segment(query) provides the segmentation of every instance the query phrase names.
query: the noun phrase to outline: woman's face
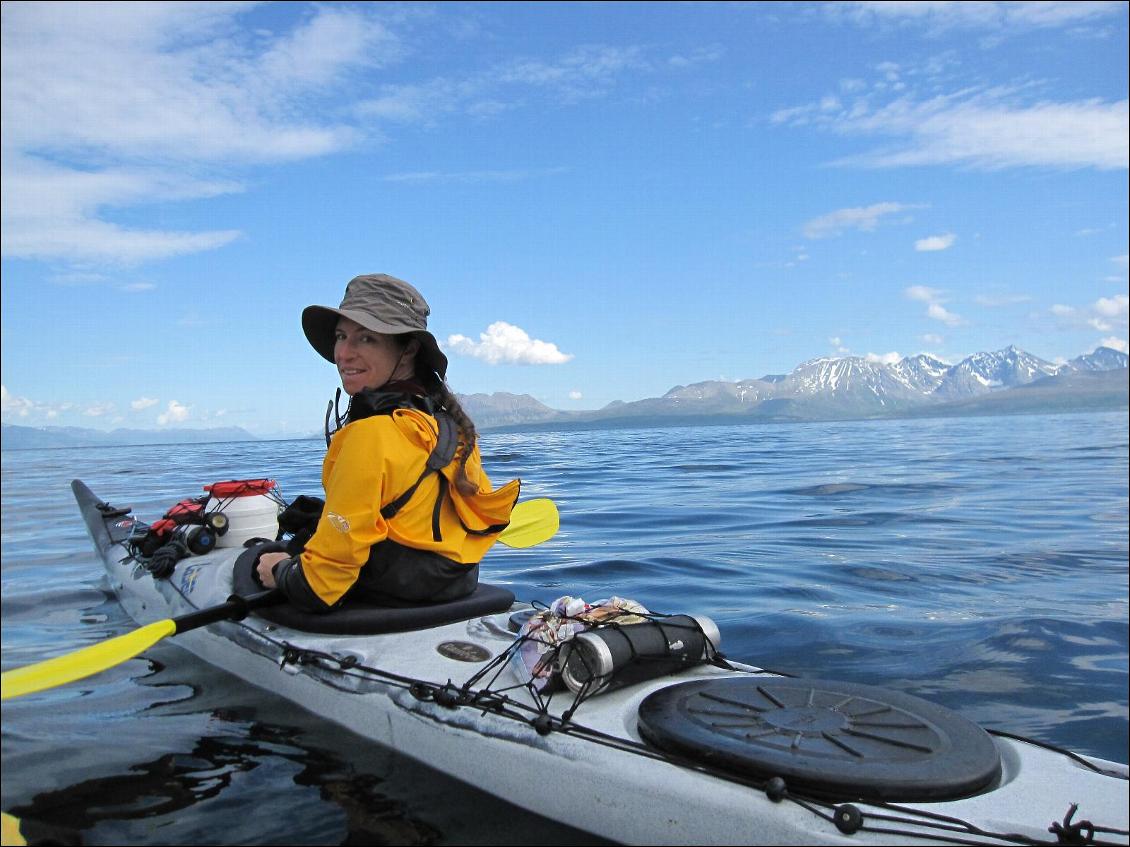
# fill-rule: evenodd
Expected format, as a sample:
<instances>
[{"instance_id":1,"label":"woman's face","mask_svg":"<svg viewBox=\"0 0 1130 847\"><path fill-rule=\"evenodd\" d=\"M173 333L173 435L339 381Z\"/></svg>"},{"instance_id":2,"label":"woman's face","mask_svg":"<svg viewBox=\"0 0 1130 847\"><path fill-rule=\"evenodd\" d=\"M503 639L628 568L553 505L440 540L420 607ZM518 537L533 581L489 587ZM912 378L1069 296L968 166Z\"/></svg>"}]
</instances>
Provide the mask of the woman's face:
<instances>
[{"instance_id":1,"label":"woman's face","mask_svg":"<svg viewBox=\"0 0 1130 847\"><path fill-rule=\"evenodd\" d=\"M414 339L409 339L406 345L397 337L372 331L347 318L341 317L338 321L335 333L334 356L344 391L351 396L366 388L377 389L394 379L410 379L414 372L414 358L420 344Z\"/></svg>"}]
</instances>

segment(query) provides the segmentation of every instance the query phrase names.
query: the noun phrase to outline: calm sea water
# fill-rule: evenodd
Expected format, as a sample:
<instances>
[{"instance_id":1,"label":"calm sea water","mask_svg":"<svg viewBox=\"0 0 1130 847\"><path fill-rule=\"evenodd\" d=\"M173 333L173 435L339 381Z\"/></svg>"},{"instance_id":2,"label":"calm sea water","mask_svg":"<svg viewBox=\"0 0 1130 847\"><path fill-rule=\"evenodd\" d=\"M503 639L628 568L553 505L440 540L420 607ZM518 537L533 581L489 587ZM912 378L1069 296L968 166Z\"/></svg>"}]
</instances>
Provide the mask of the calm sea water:
<instances>
[{"instance_id":1,"label":"calm sea water","mask_svg":"<svg viewBox=\"0 0 1130 847\"><path fill-rule=\"evenodd\" d=\"M658 611L704 613L719 622L729 657L802 675L885 685L935 700L978 722L1125 763L1128 743L1128 419L1124 412L1103 414L484 435L484 460L495 482L520 476L525 497L552 496L562 512L562 529L553 541L525 551L496 547L483 567L486 580L510 585L520 599L548 601L566 593L594 600L618 593ZM302 712L290 704L202 664L169 641L91 681L3 704L3 810L73 829L89 844L587 843L594 840L496 800ZM110 595L68 484L80 477L99 495L152 520L178 499L201 493L201 484L223 479L273 476L289 497L318 491L323 444L310 441L3 452L2 500L3 667L7 669L118 635L134 626Z\"/></svg>"}]
</instances>

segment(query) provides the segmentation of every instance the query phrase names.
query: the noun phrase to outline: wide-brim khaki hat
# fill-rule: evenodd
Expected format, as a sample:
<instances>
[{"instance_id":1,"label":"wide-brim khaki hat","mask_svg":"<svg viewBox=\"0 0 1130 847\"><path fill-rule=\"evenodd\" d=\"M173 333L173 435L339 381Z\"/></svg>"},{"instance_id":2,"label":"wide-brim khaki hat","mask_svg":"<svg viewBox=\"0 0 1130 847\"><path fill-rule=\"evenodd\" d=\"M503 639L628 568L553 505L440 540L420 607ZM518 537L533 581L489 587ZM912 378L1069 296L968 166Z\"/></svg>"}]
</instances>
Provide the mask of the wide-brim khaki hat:
<instances>
[{"instance_id":1,"label":"wide-brim khaki hat","mask_svg":"<svg viewBox=\"0 0 1130 847\"><path fill-rule=\"evenodd\" d=\"M431 309L421 294L407 282L386 274L370 274L356 277L349 282L339 308L313 305L303 309L302 324L305 335L312 346L327 361L334 362L335 331L339 318L345 317L372 331L392 335L410 334L417 338L421 346L415 360L445 379L448 363L435 338L427 329L427 319Z\"/></svg>"}]
</instances>

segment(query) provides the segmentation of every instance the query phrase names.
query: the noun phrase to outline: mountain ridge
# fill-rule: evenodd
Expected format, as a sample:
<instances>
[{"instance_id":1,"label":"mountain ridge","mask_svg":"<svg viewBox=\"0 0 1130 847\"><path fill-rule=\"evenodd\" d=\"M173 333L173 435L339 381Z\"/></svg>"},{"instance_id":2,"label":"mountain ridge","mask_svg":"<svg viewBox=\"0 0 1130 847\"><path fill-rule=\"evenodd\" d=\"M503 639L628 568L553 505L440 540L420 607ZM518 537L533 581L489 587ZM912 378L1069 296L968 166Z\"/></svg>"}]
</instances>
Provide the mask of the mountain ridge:
<instances>
[{"instance_id":1,"label":"mountain ridge","mask_svg":"<svg viewBox=\"0 0 1130 847\"><path fill-rule=\"evenodd\" d=\"M909 417L1010 414L1118 409L1128 407L1127 354L1101 346L1062 365L1054 365L1012 345L999 351L973 354L952 366L929 354L906 357L894 363L875 362L862 357L817 357L798 364L791 372L735 381L711 380L673 387L660 397L612 402L600 409L578 413L555 410L529 395L503 392L457 395L479 430L508 430L739 423L759 423ZM241 428L140 430L119 429L108 432L76 427L30 427L3 424L3 450L66 447L127 446L262 440Z\"/></svg>"},{"instance_id":2,"label":"mountain ridge","mask_svg":"<svg viewBox=\"0 0 1130 847\"><path fill-rule=\"evenodd\" d=\"M999 351L976 353L951 366L928 353L905 358L893 363L875 362L862 357L817 357L798 364L790 373L735 381L712 380L673 387L660 397L627 402L617 401L592 412L561 412L535 421L495 423L491 418L475 419L481 428L536 428L539 423L588 428L623 421L625 425L661 425L665 422L758 422L872 418L931 415L1032 413L1070 408L1097 410L1126 407L1127 402L1127 355L1104 346L1057 366L1012 345ZM1034 393L1011 395L1013 390L1048 379L1052 380ZM1098 379L1070 378L1082 374L1114 374Z\"/></svg>"}]
</instances>

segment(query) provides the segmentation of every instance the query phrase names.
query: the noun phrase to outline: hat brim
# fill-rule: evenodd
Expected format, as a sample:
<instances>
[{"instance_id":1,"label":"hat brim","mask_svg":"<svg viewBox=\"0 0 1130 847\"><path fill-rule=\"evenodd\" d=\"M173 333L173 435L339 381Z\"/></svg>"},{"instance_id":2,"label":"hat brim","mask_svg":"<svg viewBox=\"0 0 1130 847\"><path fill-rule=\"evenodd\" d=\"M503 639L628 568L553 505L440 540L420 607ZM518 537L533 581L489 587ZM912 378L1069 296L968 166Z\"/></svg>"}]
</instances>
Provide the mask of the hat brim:
<instances>
[{"instance_id":1,"label":"hat brim","mask_svg":"<svg viewBox=\"0 0 1130 847\"><path fill-rule=\"evenodd\" d=\"M421 345L415 360L437 373L442 379L446 379L448 359L440 349L437 341L431 333L425 330L407 330L402 326L386 324L366 312L312 305L304 309L302 315L302 326L307 339L316 352L329 362L334 363L335 334L338 320L344 317L372 331L390 335L413 335Z\"/></svg>"}]
</instances>

